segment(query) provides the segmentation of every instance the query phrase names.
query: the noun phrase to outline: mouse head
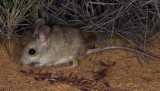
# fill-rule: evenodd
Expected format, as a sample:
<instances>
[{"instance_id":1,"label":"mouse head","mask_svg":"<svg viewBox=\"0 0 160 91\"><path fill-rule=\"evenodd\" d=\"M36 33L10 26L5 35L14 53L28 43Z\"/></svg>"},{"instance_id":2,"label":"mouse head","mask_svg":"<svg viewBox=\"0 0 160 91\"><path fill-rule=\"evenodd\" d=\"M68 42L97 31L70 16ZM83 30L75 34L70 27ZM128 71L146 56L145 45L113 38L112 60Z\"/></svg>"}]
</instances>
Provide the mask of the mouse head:
<instances>
[{"instance_id":1,"label":"mouse head","mask_svg":"<svg viewBox=\"0 0 160 91\"><path fill-rule=\"evenodd\" d=\"M39 62L39 59L44 56L42 55L45 54L46 50L47 51L49 39L48 38L50 31L50 27L45 25L45 21L43 19L39 19L35 22L34 27L34 31L32 39L30 40L23 50L21 55L20 62L23 64L28 64L35 63Z\"/></svg>"}]
</instances>

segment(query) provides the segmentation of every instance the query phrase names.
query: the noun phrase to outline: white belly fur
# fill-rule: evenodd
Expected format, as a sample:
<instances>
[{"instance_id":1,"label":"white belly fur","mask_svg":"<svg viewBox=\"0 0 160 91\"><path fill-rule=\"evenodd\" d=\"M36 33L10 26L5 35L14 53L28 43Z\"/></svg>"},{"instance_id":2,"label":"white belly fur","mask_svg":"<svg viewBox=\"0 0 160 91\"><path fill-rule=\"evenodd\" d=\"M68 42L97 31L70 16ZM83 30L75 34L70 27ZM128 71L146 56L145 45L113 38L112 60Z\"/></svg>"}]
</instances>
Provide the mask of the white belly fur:
<instances>
[{"instance_id":1,"label":"white belly fur","mask_svg":"<svg viewBox=\"0 0 160 91\"><path fill-rule=\"evenodd\" d=\"M55 63L54 61L54 65L57 65L67 63L73 60L73 57L68 57L70 58L63 58L59 60L58 59Z\"/></svg>"},{"instance_id":2,"label":"white belly fur","mask_svg":"<svg viewBox=\"0 0 160 91\"><path fill-rule=\"evenodd\" d=\"M40 62L40 63L44 64L42 63L45 63L49 61L49 59L45 57L44 57L39 60Z\"/></svg>"}]
</instances>

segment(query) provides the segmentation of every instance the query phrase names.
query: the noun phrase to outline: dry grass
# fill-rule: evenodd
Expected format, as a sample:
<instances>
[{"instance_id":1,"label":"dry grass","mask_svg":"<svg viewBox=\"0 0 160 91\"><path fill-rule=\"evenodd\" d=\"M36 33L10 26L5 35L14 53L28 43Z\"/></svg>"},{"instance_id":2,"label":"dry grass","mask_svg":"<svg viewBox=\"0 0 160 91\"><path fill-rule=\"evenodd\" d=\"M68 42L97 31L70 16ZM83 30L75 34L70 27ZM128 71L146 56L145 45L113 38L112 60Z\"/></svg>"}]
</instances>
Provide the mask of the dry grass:
<instances>
[{"instance_id":1,"label":"dry grass","mask_svg":"<svg viewBox=\"0 0 160 91\"><path fill-rule=\"evenodd\" d=\"M39 15L37 11L41 9L42 5L46 6L45 5L50 3L54 1L53 0L49 0L44 3L45 0L40 0L42 1L36 0L1 0L0 3L0 35L0 41L3 42L4 45L9 55L10 55L10 40L15 39L13 40L17 39L16 40L20 37L23 37L32 31L27 31L32 29L32 22L35 20L33 19L38 19L37 15L38 16ZM9 41L9 45L8 43Z\"/></svg>"},{"instance_id":2,"label":"dry grass","mask_svg":"<svg viewBox=\"0 0 160 91\"><path fill-rule=\"evenodd\" d=\"M138 47L142 48L154 37L158 35L159 35L160 31L159 27L160 25L160 13L159 15L160 9L160 2L157 0L95 0L87 0L89 1L83 0L80 1L76 0L64 0L66 1L61 0L64 2L59 2L57 1L58 4L52 7L51 8L54 18L51 19L57 18L58 22L57 23L67 24L72 25L78 26L79 29L86 32L104 32L104 35L99 37L108 37L113 38L111 37L117 36L129 42Z\"/></svg>"},{"instance_id":3,"label":"dry grass","mask_svg":"<svg viewBox=\"0 0 160 91\"><path fill-rule=\"evenodd\" d=\"M82 31L88 32L92 32L96 34L99 39L108 38L118 37L127 41L132 44L136 47L140 49L145 49L145 47L149 41L160 34L160 1L158 0L86 0L49 0L1 0L0 3L0 12L2 12L0 15L0 39L6 41L15 38L23 37L31 31L28 31L33 29L32 24L39 18L44 18L47 22L49 25L54 24L61 24L72 25L78 28ZM97 35L97 32L103 32L103 34L99 35Z\"/></svg>"}]
</instances>

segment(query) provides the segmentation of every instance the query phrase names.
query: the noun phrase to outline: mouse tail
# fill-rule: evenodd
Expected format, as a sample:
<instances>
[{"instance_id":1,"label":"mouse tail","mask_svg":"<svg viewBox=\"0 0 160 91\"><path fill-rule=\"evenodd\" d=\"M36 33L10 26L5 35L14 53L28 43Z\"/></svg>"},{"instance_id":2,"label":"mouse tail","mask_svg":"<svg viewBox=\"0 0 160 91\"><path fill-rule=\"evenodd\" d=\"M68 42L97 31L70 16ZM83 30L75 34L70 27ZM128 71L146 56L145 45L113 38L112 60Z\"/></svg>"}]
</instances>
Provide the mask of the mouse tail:
<instances>
[{"instance_id":1,"label":"mouse tail","mask_svg":"<svg viewBox=\"0 0 160 91\"><path fill-rule=\"evenodd\" d=\"M89 49L87 50L86 55L89 54L98 52L106 50L115 49L119 49L123 47L121 46L110 46L102 48Z\"/></svg>"},{"instance_id":2,"label":"mouse tail","mask_svg":"<svg viewBox=\"0 0 160 91\"><path fill-rule=\"evenodd\" d=\"M155 60L160 60L160 58L152 55L139 50L137 50L133 48L126 47L122 46L108 46L103 48L99 48L91 49L87 50L86 55L89 54L98 52L106 50L117 49L123 49L129 51L134 52L147 57L151 58Z\"/></svg>"}]
</instances>

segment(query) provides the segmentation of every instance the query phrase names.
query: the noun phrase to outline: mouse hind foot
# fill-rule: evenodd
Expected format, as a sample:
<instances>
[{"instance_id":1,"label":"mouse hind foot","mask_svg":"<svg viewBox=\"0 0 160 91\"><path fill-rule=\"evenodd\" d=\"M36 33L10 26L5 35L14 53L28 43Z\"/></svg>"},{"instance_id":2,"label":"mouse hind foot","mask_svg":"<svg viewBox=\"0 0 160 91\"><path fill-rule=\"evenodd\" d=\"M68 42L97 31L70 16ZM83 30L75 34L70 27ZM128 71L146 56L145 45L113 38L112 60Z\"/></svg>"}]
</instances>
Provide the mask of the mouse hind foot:
<instances>
[{"instance_id":1,"label":"mouse hind foot","mask_svg":"<svg viewBox=\"0 0 160 91\"><path fill-rule=\"evenodd\" d=\"M72 61L72 65L68 67L65 68L69 69L73 69L77 67L78 65L77 59L76 61L74 61L76 60Z\"/></svg>"},{"instance_id":2,"label":"mouse hind foot","mask_svg":"<svg viewBox=\"0 0 160 91\"><path fill-rule=\"evenodd\" d=\"M61 68L57 68L57 70L67 70L76 68L78 65L78 61L76 60L71 61L72 63L72 65L67 67Z\"/></svg>"}]
</instances>

